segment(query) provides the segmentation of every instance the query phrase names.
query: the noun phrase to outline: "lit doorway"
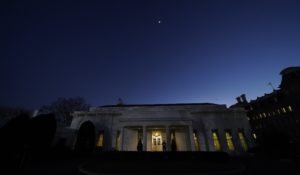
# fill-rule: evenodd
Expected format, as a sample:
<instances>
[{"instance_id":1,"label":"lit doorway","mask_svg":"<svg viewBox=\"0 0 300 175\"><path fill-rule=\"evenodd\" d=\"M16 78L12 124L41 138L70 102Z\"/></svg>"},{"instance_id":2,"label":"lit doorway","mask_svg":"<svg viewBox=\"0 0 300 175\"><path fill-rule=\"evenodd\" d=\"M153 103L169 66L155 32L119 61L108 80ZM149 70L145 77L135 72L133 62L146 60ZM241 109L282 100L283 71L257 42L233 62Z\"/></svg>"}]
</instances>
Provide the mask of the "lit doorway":
<instances>
[{"instance_id":1,"label":"lit doorway","mask_svg":"<svg viewBox=\"0 0 300 175\"><path fill-rule=\"evenodd\" d=\"M152 151L162 151L162 132L160 131L152 131Z\"/></svg>"}]
</instances>

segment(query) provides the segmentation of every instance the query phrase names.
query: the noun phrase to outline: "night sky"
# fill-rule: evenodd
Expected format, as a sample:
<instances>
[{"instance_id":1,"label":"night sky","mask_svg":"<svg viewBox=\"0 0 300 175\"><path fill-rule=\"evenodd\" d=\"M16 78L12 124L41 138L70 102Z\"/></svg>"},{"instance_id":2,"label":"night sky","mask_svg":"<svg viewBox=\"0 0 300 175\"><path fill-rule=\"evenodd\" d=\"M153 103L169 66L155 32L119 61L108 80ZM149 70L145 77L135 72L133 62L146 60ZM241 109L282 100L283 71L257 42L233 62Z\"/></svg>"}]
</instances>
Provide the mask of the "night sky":
<instances>
[{"instance_id":1,"label":"night sky","mask_svg":"<svg viewBox=\"0 0 300 175\"><path fill-rule=\"evenodd\" d=\"M251 100L273 90L267 83L272 82L274 87L278 87L281 79L279 73L284 67L300 65L300 1L274 1L212 0L206 1L194 0L136 0L70 1L29 1L1 0L0 5L1 22L0 55L0 105L24 107L31 109L36 109L55 100L59 97L72 97L79 96L85 98L88 103L94 106L115 104L120 96L126 104L181 103L198 103L207 102L231 105L235 102L235 98L243 93Z\"/></svg>"}]
</instances>

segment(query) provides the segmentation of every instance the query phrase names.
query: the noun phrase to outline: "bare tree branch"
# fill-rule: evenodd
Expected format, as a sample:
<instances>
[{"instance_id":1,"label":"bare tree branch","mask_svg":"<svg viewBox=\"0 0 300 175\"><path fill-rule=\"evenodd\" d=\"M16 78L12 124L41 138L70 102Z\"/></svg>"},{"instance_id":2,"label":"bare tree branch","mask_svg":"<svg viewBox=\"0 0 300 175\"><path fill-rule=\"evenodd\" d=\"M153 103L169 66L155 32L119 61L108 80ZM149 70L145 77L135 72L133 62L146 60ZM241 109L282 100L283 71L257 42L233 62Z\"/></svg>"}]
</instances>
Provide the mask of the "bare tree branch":
<instances>
[{"instance_id":1,"label":"bare tree branch","mask_svg":"<svg viewBox=\"0 0 300 175\"><path fill-rule=\"evenodd\" d=\"M40 110L41 112L46 113L54 113L58 122L63 125L68 126L71 124L72 118L71 113L74 111L84 111L89 109L90 105L85 102L84 98L80 97L63 98L61 97L49 105L43 106Z\"/></svg>"}]
</instances>

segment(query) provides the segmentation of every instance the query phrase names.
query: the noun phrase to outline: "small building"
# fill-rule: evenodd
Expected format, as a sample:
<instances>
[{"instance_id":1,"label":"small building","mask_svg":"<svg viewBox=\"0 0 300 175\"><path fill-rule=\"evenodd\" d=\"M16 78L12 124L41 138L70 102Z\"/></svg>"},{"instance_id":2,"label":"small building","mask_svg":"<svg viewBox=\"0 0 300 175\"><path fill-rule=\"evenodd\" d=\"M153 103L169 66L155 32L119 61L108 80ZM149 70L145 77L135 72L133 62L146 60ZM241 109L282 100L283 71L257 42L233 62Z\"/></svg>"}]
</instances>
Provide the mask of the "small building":
<instances>
[{"instance_id":1,"label":"small building","mask_svg":"<svg viewBox=\"0 0 300 175\"><path fill-rule=\"evenodd\" d=\"M72 138L70 138L68 142L71 147L76 150L90 150L109 151L113 150L120 151L155 151L222 151L237 155L245 153L248 149L254 145L252 135L249 123L246 117L246 111L242 108L228 108L224 105L205 103L187 103L183 104L157 104L135 105L126 105L122 104L109 106L93 107L88 111L75 111L73 114L73 120L69 129L75 131Z\"/></svg>"}]
</instances>

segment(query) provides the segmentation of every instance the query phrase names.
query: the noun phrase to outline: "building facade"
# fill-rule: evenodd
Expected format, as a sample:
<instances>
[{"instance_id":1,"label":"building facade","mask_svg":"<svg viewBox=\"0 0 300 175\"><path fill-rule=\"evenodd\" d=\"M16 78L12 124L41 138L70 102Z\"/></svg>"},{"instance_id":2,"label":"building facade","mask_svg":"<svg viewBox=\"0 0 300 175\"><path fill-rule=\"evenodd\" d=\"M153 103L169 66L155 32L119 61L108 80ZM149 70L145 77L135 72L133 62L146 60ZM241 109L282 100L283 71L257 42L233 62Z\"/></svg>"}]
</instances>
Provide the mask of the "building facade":
<instances>
[{"instance_id":1,"label":"building facade","mask_svg":"<svg viewBox=\"0 0 300 175\"><path fill-rule=\"evenodd\" d=\"M274 89L272 93L267 94L249 102L248 103L244 95L237 98L238 102L237 106L244 106L247 111L248 120L249 120L253 131L256 138L258 142L262 145L274 147L278 146L278 147L290 145L294 145L296 147L300 147L300 67L289 67L281 71L282 80L280 86L279 84L279 89Z\"/></svg>"},{"instance_id":2,"label":"building facade","mask_svg":"<svg viewBox=\"0 0 300 175\"><path fill-rule=\"evenodd\" d=\"M248 119L247 121L245 110L241 108L228 108L224 105L205 103L195 103L191 104L166 104L144 105L121 105L94 107L87 111L77 111L73 113L73 120L69 129L75 131L72 137L69 137L68 142L71 147L78 150L96 150L109 151L113 150L124 151L222 151L234 154L242 154L255 144L252 135Z\"/></svg>"}]
</instances>

